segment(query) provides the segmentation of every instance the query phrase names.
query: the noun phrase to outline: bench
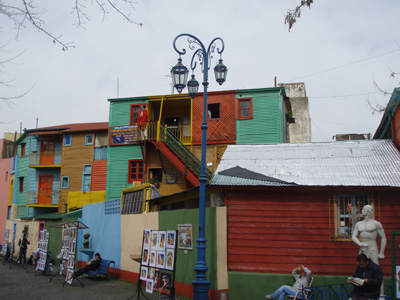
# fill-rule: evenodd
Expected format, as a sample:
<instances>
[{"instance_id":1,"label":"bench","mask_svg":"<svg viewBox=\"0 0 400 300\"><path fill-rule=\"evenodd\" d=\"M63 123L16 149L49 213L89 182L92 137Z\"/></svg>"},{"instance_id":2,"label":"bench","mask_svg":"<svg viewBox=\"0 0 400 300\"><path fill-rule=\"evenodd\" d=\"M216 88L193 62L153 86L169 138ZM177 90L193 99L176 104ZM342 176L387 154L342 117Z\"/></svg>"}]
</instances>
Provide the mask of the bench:
<instances>
[{"instance_id":1,"label":"bench","mask_svg":"<svg viewBox=\"0 0 400 300\"><path fill-rule=\"evenodd\" d=\"M113 264L113 278L114 280L115 270L115 261L110 260L102 259L100 264L97 270L93 271L89 271L85 273L90 277L94 277L96 281L97 277L97 275L105 275L106 279L107 278L108 272L111 264Z\"/></svg>"}]
</instances>

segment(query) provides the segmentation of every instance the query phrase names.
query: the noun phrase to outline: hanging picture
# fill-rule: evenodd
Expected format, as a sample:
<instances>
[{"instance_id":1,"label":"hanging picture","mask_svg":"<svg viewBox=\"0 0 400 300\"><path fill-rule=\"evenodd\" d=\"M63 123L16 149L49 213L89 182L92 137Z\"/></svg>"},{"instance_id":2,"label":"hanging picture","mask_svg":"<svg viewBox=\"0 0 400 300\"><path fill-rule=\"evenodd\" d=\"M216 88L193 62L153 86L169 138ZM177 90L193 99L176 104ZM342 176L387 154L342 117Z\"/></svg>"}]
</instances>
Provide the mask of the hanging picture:
<instances>
[{"instance_id":1,"label":"hanging picture","mask_svg":"<svg viewBox=\"0 0 400 300\"><path fill-rule=\"evenodd\" d=\"M167 241L166 248L175 248L176 238L176 231L172 230L173 231L169 230L167 232Z\"/></svg>"},{"instance_id":2,"label":"hanging picture","mask_svg":"<svg viewBox=\"0 0 400 300\"><path fill-rule=\"evenodd\" d=\"M165 273L161 273L160 278L160 286L158 290L160 293L169 294L170 294L171 290L171 274Z\"/></svg>"},{"instance_id":3,"label":"hanging picture","mask_svg":"<svg viewBox=\"0 0 400 300\"><path fill-rule=\"evenodd\" d=\"M142 265L146 265L146 266L148 265L149 257L149 251L151 250L143 248L142 259Z\"/></svg>"},{"instance_id":4,"label":"hanging picture","mask_svg":"<svg viewBox=\"0 0 400 300\"><path fill-rule=\"evenodd\" d=\"M146 286L146 292L152 294L153 292L153 280L149 279L148 281L147 279Z\"/></svg>"},{"instance_id":5,"label":"hanging picture","mask_svg":"<svg viewBox=\"0 0 400 300\"><path fill-rule=\"evenodd\" d=\"M148 268L148 279L153 279L155 270L154 268Z\"/></svg>"},{"instance_id":6,"label":"hanging picture","mask_svg":"<svg viewBox=\"0 0 400 300\"><path fill-rule=\"evenodd\" d=\"M156 250L150 250L149 265L149 266L154 267L156 266L157 252Z\"/></svg>"},{"instance_id":7,"label":"hanging picture","mask_svg":"<svg viewBox=\"0 0 400 300\"><path fill-rule=\"evenodd\" d=\"M178 224L178 247L181 249L192 249L192 224Z\"/></svg>"},{"instance_id":8,"label":"hanging picture","mask_svg":"<svg viewBox=\"0 0 400 300\"><path fill-rule=\"evenodd\" d=\"M151 230L149 229L145 229L144 232L144 236L143 247L147 249L151 248L150 247L150 240Z\"/></svg>"},{"instance_id":9,"label":"hanging picture","mask_svg":"<svg viewBox=\"0 0 400 300\"><path fill-rule=\"evenodd\" d=\"M141 268L140 279L143 280L147 280L147 278L148 268L143 266Z\"/></svg>"},{"instance_id":10,"label":"hanging picture","mask_svg":"<svg viewBox=\"0 0 400 300\"><path fill-rule=\"evenodd\" d=\"M159 231L158 244L158 250L165 250L166 240L166 231Z\"/></svg>"},{"instance_id":11,"label":"hanging picture","mask_svg":"<svg viewBox=\"0 0 400 300\"><path fill-rule=\"evenodd\" d=\"M72 284L73 274L74 273L73 269L68 269L67 272L67 276L66 274L67 281L65 281L69 284Z\"/></svg>"},{"instance_id":12,"label":"hanging picture","mask_svg":"<svg viewBox=\"0 0 400 300\"><path fill-rule=\"evenodd\" d=\"M174 266L174 249L168 249L166 250L165 265L165 269L169 270L173 270Z\"/></svg>"},{"instance_id":13,"label":"hanging picture","mask_svg":"<svg viewBox=\"0 0 400 300\"><path fill-rule=\"evenodd\" d=\"M165 268L165 251L160 251L162 250L158 251L157 252L157 262L156 264L157 268Z\"/></svg>"},{"instance_id":14,"label":"hanging picture","mask_svg":"<svg viewBox=\"0 0 400 300\"><path fill-rule=\"evenodd\" d=\"M153 288L154 290L158 290L159 282L159 270L155 269L153 277Z\"/></svg>"},{"instance_id":15,"label":"hanging picture","mask_svg":"<svg viewBox=\"0 0 400 300\"><path fill-rule=\"evenodd\" d=\"M158 231L152 231L151 234L151 249L157 249L158 243Z\"/></svg>"}]
</instances>

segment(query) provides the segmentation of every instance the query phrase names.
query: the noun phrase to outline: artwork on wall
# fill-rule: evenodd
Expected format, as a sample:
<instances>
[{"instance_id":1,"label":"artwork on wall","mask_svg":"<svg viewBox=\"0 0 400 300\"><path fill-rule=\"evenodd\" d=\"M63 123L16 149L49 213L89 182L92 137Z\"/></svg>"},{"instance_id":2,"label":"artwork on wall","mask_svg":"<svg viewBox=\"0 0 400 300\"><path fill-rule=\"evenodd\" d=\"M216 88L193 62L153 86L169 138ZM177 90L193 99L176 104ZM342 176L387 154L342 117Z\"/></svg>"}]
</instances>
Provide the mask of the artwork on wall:
<instances>
[{"instance_id":1,"label":"artwork on wall","mask_svg":"<svg viewBox=\"0 0 400 300\"><path fill-rule=\"evenodd\" d=\"M158 231L152 231L151 234L151 249L157 249L158 239Z\"/></svg>"},{"instance_id":2,"label":"artwork on wall","mask_svg":"<svg viewBox=\"0 0 400 300\"><path fill-rule=\"evenodd\" d=\"M174 268L174 249L168 249L166 250L165 265L165 269L169 270L173 270Z\"/></svg>"},{"instance_id":3,"label":"artwork on wall","mask_svg":"<svg viewBox=\"0 0 400 300\"><path fill-rule=\"evenodd\" d=\"M140 279L144 280L148 280L147 279L148 268L143 266L142 265L140 275Z\"/></svg>"},{"instance_id":4,"label":"artwork on wall","mask_svg":"<svg viewBox=\"0 0 400 300\"><path fill-rule=\"evenodd\" d=\"M157 252L156 250L150 250L149 265L150 267L154 267L156 266Z\"/></svg>"},{"instance_id":5,"label":"artwork on wall","mask_svg":"<svg viewBox=\"0 0 400 300\"><path fill-rule=\"evenodd\" d=\"M176 231L172 230L168 230L167 233L167 243L166 248L175 248L176 238Z\"/></svg>"},{"instance_id":6,"label":"artwork on wall","mask_svg":"<svg viewBox=\"0 0 400 300\"><path fill-rule=\"evenodd\" d=\"M146 266L148 265L149 257L149 249L147 249L143 248L142 259L142 265L146 265Z\"/></svg>"},{"instance_id":7,"label":"artwork on wall","mask_svg":"<svg viewBox=\"0 0 400 300\"><path fill-rule=\"evenodd\" d=\"M165 266L165 251L163 251L159 250L158 252L157 250L157 256L156 267L159 268L164 268Z\"/></svg>"},{"instance_id":8,"label":"artwork on wall","mask_svg":"<svg viewBox=\"0 0 400 300\"><path fill-rule=\"evenodd\" d=\"M168 294L170 294L171 290L171 274L169 273L161 273L160 278L160 282L158 291L161 293Z\"/></svg>"},{"instance_id":9,"label":"artwork on wall","mask_svg":"<svg viewBox=\"0 0 400 300\"><path fill-rule=\"evenodd\" d=\"M145 229L144 234L144 239L143 246L144 248L149 249L150 247L150 240L151 230L149 229Z\"/></svg>"},{"instance_id":10,"label":"artwork on wall","mask_svg":"<svg viewBox=\"0 0 400 300\"><path fill-rule=\"evenodd\" d=\"M179 224L178 227L178 247L181 249L192 249L192 224Z\"/></svg>"},{"instance_id":11,"label":"artwork on wall","mask_svg":"<svg viewBox=\"0 0 400 300\"><path fill-rule=\"evenodd\" d=\"M165 250L166 240L166 231L159 231L158 242L158 250Z\"/></svg>"}]
</instances>

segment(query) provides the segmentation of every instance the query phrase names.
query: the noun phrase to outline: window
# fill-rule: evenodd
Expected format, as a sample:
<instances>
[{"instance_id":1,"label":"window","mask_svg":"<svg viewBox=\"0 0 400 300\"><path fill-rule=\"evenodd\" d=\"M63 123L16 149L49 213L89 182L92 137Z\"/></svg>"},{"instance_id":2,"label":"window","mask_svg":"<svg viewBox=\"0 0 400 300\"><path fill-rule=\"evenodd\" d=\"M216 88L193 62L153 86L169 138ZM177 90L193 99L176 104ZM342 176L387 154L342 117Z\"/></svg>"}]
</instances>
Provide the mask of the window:
<instances>
[{"instance_id":1,"label":"window","mask_svg":"<svg viewBox=\"0 0 400 300\"><path fill-rule=\"evenodd\" d=\"M25 156L26 144L27 143L21 143L20 148L21 146L21 157L24 157Z\"/></svg>"},{"instance_id":2,"label":"window","mask_svg":"<svg viewBox=\"0 0 400 300\"><path fill-rule=\"evenodd\" d=\"M143 209L143 203L145 203L143 200L144 194L144 190L139 190L139 191L124 193L123 196L123 202L121 212L121 214L123 214L142 213Z\"/></svg>"},{"instance_id":3,"label":"window","mask_svg":"<svg viewBox=\"0 0 400 300\"><path fill-rule=\"evenodd\" d=\"M140 110L140 106L143 105L146 107L148 106L144 103L139 103L141 104L133 104L132 103L130 113L131 111L131 116L130 121L131 119L130 125L133 125L137 123L138 121Z\"/></svg>"},{"instance_id":4,"label":"window","mask_svg":"<svg viewBox=\"0 0 400 300\"><path fill-rule=\"evenodd\" d=\"M64 141L63 145L66 146L71 146L72 139L72 135L71 134L67 134L65 135L64 136Z\"/></svg>"},{"instance_id":5,"label":"window","mask_svg":"<svg viewBox=\"0 0 400 300\"><path fill-rule=\"evenodd\" d=\"M238 106L237 104L238 110L237 115L239 120L252 119L253 119L253 115L252 98L241 98L243 99L238 99Z\"/></svg>"},{"instance_id":6,"label":"window","mask_svg":"<svg viewBox=\"0 0 400 300\"><path fill-rule=\"evenodd\" d=\"M23 192L24 190L24 186L23 188L24 182L24 177L19 177L19 192Z\"/></svg>"},{"instance_id":7,"label":"window","mask_svg":"<svg viewBox=\"0 0 400 300\"><path fill-rule=\"evenodd\" d=\"M216 104L208 104L208 118L211 119L215 119L220 118L220 104L218 103L214 103Z\"/></svg>"},{"instance_id":8,"label":"window","mask_svg":"<svg viewBox=\"0 0 400 300\"><path fill-rule=\"evenodd\" d=\"M336 194L335 205L335 220L336 224L335 228L337 228L336 233L336 238L342 239L346 239L351 240L352 234L354 230L356 224L361 218L361 212L363 207L368 204L373 205L371 200L368 194Z\"/></svg>"},{"instance_id":9,"label":"window","mask_svg":"<svg viewBox=\"0 0 400 300\"><path fill-rule=\"evenodd\" d=\"M91 185L91 170L92 166L90 165L85 165L83 166L82 181L82 191L90 191Z\"/></svg>"},{"instance_id":10,"label":"window","mask_svg":"<svg viewBox=\"0 0 400 300\"><path fill-rule=\"evenodd\" d=\"M12 206L8 206L7 219L10 220L11 218Z\"/></svg>"},{"instance_id":11,"label":"window","mask_svg":"<svg viewBox=\"0 0 400 300\"><path fill-rule=\"evenodd\" d=\"M61 184L61 188L69 188L69 176L63 176L62 179Z\"/></svg>"},{"instance_id":12,"label":"window","mask_svg":"<svg viewBox=\"0 0 400 300\"><path fill-rule=\"evenodd\" d=\"M86 135L85 138L85 145L93 145L94 141L94 135L92 134L90 135Z\"/></svg>"},{"instance_id":13,"label":"window","mask_svg":"<svg viewBox=\"0 0 400 300\"><path fill-rule=\"evenodd\" d=\"M137 181L144 182L144 164L143 160L130 160L129 163L128 178L128 182L130 183L134 181Z\"/></svg>"}]
</instances>

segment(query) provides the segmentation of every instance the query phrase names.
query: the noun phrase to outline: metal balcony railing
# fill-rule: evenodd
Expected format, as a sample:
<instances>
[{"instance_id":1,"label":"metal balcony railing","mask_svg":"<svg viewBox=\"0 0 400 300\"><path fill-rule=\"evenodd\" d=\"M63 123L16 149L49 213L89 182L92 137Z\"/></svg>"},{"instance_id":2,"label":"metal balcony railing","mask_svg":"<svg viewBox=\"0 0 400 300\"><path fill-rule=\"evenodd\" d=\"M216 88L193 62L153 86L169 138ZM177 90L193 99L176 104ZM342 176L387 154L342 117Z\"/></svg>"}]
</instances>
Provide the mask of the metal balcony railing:
<instances>
[{"instance_id":1,"label":"metal balcony railing","mask_svg":"<svg viewBox=\"0 0 400 300\"><path fill-rule=\"evenodd\" d=\"M185 167L189 167L197 176L200 176L201 170L201 161L181 142L176 135L175 135L166 128L160 125L160 141L165 142L168 146L181 160L185 165ZM207 167L206 170L207 181L211 181L213 174Z\"/></svg>"},{"instance_id":2,"label":"metal balcony railing","mask_svg":"<svg viewBox=\"0 0 400 300\"><path fill-rule=\"evenodd\" d=\"M42 203L38 203L38 192L36 191L27 191L27 200L26 204L29 205L39 205ZM52 201L51 205L58 205L59 199L59 194L60 190L58 189L52 191Z\"/></svg>"},{"instance_id":3,"label":"metal balcony railing","mask_svg":"<svg viewBox=\"0 0 400 300\"><path fill-rule=\"evenodd\" d=\"M29 166L49 165L61 165L61 152L54 152L53 154L47 155L47 158L52 157L50 163L48 159L44 160L43 158L41 161L40 157L41 153L39 152L32 152L30 153L29 162Z\"/></svg>"}]
</instances>

